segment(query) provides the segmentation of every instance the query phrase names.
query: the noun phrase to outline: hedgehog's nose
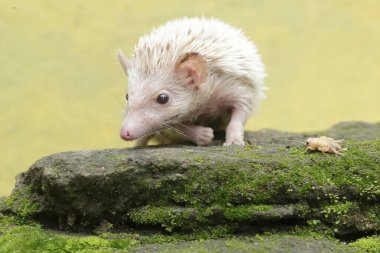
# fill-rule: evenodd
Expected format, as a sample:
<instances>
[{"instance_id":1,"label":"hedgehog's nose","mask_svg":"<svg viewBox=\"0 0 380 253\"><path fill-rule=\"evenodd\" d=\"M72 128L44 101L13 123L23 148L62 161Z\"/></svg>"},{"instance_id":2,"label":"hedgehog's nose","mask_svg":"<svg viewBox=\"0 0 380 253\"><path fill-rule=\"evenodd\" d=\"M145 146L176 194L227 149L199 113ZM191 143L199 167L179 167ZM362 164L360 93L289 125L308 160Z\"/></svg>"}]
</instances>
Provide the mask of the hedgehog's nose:
<instances>
[{"instance_id":1,"label":"hedgehog's nose","mask_svg":"<svg viewBox=\"0 0 380 253\"><path fill-rule=\"evenodd\" d=\"M133 140L133 138L129 132L128 130L122 128L120 131L120 137L125 140L127 141L132 140Z\"/></svg>"}]
</instances>

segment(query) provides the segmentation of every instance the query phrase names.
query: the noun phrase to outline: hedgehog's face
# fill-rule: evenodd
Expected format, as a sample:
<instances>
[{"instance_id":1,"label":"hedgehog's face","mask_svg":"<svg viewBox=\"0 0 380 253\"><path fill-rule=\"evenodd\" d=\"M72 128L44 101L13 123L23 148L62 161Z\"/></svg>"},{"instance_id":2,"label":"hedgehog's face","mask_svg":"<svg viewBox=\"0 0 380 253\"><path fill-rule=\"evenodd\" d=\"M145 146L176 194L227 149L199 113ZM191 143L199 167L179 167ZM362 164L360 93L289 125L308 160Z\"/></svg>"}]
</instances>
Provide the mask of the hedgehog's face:
<instances>
[{"instance_id":1,"label":"hedgehog's face","mask_svg":"<svg viewBox=\"0 0 380 253\"><path fill-rule=\"evenodd\" d=\"M201 74L190 61L195 62L195 55L185 55L186 59L180 58L173 71L161 72L151 74L146 78L138 80L130 77L135 75L129 73L129 89L127 97L128 103L128 109L123 121L120 133L121 138L125 140L134 140L141 137L151 135L165 128L172 128L177 124L184 123L192 111L195 104L194 98L196 97L200 82L204 82L205 71Z\"/></svg>"},{"instance_id":2,"label":"hedgehog's face","mask_svg":"<svg viewBox=\"0 0 380 253\"><path fill-rule=\"evenodd\" d=\"M153 134L158 131L171 126L179 121L182 109L187 104L180 102L175 90L165 89L150 89L146 85L142 84L148 89L141 89L136 93L129 91L128 98L128 106L126 114L123 120L122 127L120 133L121 138L127 140L134 140L144 136ZM130 87L134 85L130 83Z\"/></svg>"}]
</instances>

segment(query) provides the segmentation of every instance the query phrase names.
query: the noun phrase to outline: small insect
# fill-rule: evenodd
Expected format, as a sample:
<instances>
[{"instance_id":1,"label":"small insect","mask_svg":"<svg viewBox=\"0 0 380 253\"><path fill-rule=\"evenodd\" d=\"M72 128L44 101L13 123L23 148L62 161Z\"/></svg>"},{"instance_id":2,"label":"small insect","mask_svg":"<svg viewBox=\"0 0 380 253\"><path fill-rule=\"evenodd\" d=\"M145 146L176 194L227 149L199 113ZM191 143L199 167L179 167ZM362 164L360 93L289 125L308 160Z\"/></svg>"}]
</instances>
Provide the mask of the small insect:
<instances>
[{"instance_id":1,"label":"small insect","mask_svg":"<svg viewBox=\"0 0 380 253\"><path fill-rule=\"evenodd\" d=\"M321 137L312 138L308 138L306 141L307 148L306 151L309 150L316 150L320 151L325 154L326 153L330 153L340 155L345 155L339 151L343 151L348 149L346 148L342 148L340 144L343 140L335 140L331 138L325 136L321 136Z\"/></svg>"}]
</instances>

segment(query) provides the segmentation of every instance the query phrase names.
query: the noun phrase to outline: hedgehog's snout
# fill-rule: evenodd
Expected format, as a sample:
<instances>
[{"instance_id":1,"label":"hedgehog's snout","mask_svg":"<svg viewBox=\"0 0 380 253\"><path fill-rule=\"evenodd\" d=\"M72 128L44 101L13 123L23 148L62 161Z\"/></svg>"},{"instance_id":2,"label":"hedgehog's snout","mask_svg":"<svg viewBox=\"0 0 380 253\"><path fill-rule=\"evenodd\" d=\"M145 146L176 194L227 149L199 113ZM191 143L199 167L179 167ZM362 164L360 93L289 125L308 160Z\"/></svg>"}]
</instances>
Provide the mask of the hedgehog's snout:
<instances>
[{"instance_id":1,"label":"hedgehog's snout","mask_svg":"<svg viewBox=\"0 0 380 253\"><path fill-rule=\"evenodd\" d=\"M121 128L120 131L120 135L121 139L128 141L130 141L134 139L133 137L127 129Z\"/></svg>"},{"instance_id":2,"label":"hedgehog's snout","mask_svg":"<svg viewBox=\"0 0 380 253\"><path fill-rule=\"evenodd\" d=\"M147 118L145 114L143 113L141 109L136 110L136 108L129 108L129 109L123 120L121 129L120 130L120 135L121 139L128 141L130 141L135 140L145 135L149 132L151 131L152 124L152 120L151 118Z\"/></svg>"}]
</instances>

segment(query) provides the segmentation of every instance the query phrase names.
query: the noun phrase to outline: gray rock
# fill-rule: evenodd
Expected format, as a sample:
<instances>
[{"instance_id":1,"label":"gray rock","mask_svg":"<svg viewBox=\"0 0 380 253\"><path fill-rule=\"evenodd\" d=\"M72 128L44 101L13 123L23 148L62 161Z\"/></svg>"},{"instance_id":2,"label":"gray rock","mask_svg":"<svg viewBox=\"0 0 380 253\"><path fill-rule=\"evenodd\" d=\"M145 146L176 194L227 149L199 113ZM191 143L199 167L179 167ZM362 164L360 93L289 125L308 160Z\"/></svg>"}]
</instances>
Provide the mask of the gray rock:
<instances>
[{"instance_id":1,"label":"gray rock","mask_svg":"<svg viewBox=\"0 0 380 253\"><path fill-rule=\"evenodd\" d=\"M311 253L318 253L323 252L327 253L332 252L336 253L337 252L347 253L352 252L359 252L357 248L351 248L341 243L335 242L330 240L322 239L305 238L293 236L280 237L266 238L261 240L249 238L224 239L200 241L164 243L149 244L132 249L131 252L141 253L158 252L205 252L218 252L222 253L237 252L241 253L250 252L260 252L283 253L302 253L306 252Z\"/></svg>"},{"instance_id":2,"label":"gray rock","mask_svg":"<svg viewBox=\"0 0 380 253\"><path fill-rule=\"evenodd\" d=\"M216 146L200 147L185 145L99 150L89 150L65 152L44 157L18 176L16 186L10 198L9 211L45 220L67 229L97 229L106 220L109 227L160 227L167 231L179 230L190 231L209 226L224 225L237 229L245 227L275 227L280 224L303 225L333 229L337 234L370 233L380 230L380 185L380 124L358 123L341 123L324 132L316 133L297 134L268 130L246 133L246 141L252 145L241 147L226 147L218 146L222 141L214 141ZM348 148L344 156L326 155L316 152L305 152L305 146L293 140L322 134L346 140L343 145Z\"/></svg>"}]
</instances>

